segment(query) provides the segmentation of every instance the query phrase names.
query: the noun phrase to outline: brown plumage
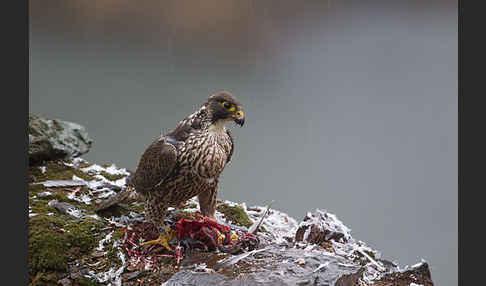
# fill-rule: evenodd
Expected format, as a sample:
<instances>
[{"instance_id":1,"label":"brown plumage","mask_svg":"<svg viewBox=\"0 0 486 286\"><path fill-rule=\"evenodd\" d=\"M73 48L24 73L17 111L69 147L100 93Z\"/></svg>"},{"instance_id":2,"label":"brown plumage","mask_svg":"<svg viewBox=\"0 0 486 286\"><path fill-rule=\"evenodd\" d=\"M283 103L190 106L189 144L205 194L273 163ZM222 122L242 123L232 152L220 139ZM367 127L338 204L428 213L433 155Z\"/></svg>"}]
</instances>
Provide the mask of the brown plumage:
<instances>
[{"instance_id":1,"label":"brown plumage","mask_svg":"<svg viewBox=\"0 0 486 286\"><path fill-rule=\"evenodd\" d=\"M219 92L210 96L200 109L180 121L176 128L167 134L161 136L154 141L148 147L143 154L136 170L128 179L128 188L97 208L102 209L131 197L141 197L145 202L145 215L146 219L162 226L168 207L177 205L195 196L199 199L201 214L205 216L214 217L219 177L227 163L231 160L233 152L233 138L229 129L224 126L226 122L233 121L241 126L244 124L244 115L239 101L228 92Z\"/></svg>"}]
</instances>

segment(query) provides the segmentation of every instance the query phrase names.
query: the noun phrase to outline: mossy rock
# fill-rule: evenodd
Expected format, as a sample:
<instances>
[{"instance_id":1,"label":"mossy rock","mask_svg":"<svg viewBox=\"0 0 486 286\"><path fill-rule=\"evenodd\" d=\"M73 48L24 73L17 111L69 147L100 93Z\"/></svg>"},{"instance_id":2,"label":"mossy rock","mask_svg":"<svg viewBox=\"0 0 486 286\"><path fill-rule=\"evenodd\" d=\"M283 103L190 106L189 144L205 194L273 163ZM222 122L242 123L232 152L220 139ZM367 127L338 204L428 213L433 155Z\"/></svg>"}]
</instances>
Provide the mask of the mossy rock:
<instances>
[{"instance_id":1,"label":"mossy rock","mask_svg":"<svg viewBox=\"0 0 486 286\"><path fill-rule=\"evenodd\" d=\"M77 286L95 286L100 285L99 283L89 278L85 277L80 277L76 279L74 285Z\"/></svg>"},{"instance_id":2,"label":"mossy rock","mask_svg":"<svg viewBox=\"0 0 486 286\"><path fill-rule=\"evenodd\" d=\"M111 181L115 181L123 178L127 176L126 175L120 174L111 174L105 171L101 171L100 174L107 179Z\"/></svg>"},{"instance_id":3,"label":"mossy rock","mask_svg":"<svg viewBox=\"0 0 486 286\"><path fill-rule=\"evenodd\" d=\"M48 205L49 201L53 200L57 200L59 202L65 202L69 203L78 209L82 209L86 211L91 212L95 205L87 205L83 203L69 199L67 196L68 192L63 189L50 189L46 188L42 185L29 184L29 206L31 207L31 211L36 214L44 214L53 213L59 215L58 211L54 208ZM52 193L50 196L41 198L38 197L34 199L34 195L36 195L47 190ZM83 187L80 192L87 192L87 188Z\"/></svg>"},{"instance_id":4,"label":"mossy rock","mask_svg":"<svg viewBox=\"0 0 486 286\"><path fill-rule=\"evenodd\" d=\"M234 224L241 226L250 227L253 223L250 219L247 214L243 208L237 205L233 206L227 205L229 204L222 203L217 206L217 210L222 213L225 217L227 221L231 221Z\"/></svg>"},{"instance_id":5,"label":"mossy rock","mask_svg":"<svg viewBox=\"0 0 486 286\"><path fill-rule=\"evenodd\" d=\"M96 246L98 239L98 231L103 223L91 218L76 219L66 216L49 216L44 214L40 214L29 219L29 274L34 278L38 273L59 272L67 271L68 267L68 263L90 252Z\"/></svg>"},{"instance_id":6,"label":"mossy rock","mask_svg":"<svg viewBox=\"0 0 486 286\"><path fill-rule=\"evenodd\" d=\"M55 119L51 119L29 114L28 136L29 138L29 145L28 152L30 164L38 164L50 160L68 158L74 158L86 153L90 150L93 141L88 135L84 127L76 123Z\"/></svg>"},{"instance_id":7,"label":"mossy rock","mask_svg":"<svg viewBox=\"0 0 486 286\"><path fill-rule=\"evenodd\" d=\"M29 175L35 178L30 182L40 182L50 180L72 180L73 176L74 175L85 180L93 180L94 177L86 173L64 164L68 161L59 160L54 161L49 161L44 164L45 172L42 172L40 167L34 166L29 167Z\"/></svg>"},{"instance_id":8,"label":"mossy rock","mask_svg":"<svg viewBox=\"0 0 486 286\"><path fill-rule=\"evenodd\" d=\"M56 273L54 272L50 273L38 272L32 279L32 280L29 285L30 286L38 286L53 285L57 285L57 282L62 275L61 273Z\"/></svg>"}]
</instances>

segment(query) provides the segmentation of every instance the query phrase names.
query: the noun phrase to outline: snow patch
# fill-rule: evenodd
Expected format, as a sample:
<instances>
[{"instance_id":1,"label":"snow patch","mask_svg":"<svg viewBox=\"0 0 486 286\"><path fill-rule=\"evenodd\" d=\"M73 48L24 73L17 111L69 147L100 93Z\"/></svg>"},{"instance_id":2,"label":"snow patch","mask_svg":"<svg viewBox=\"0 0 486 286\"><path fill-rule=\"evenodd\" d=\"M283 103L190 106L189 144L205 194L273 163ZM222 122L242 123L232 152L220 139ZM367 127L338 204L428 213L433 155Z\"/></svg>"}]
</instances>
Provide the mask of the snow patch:
<instances>
[{"instance_id":1,"label":"snow patch","mask_svg":"<svg viewBox=\"0 0 486 286\"><path fill-rule=\"evenodd\" d=\"M41 184L48 188L57 187L71 187L82 186L86 185L85 181L83 180L47 180L49 181L45 181L36 183L33 184Z\"/></svg>"},{"instance_id":2,"label":"snow patch","mask_svg":"<svg viewBox=\"0 0 486 286\"><path fill-rule=\"evenodd\" d=\"M283 212L270 208L268 213L265 219L263 220L262 225L269 233L270 231L270 236L274 239L276 243L281 243L286 241L284 237L294 237L298 227L297 221ZM247 210L245 204L245 210L252 221L258 221L265 211L267 207L259 206L254 206Z\"/></svg>"},{"instance_id":3,"label":"snow patch","mask_svg":"<svg viewBox=\"0 0 486 286\"><path fill-rule=\"evenodd\" d=\"M88 195L87 194L83 194L79 197L76 196L75 192L74 192L67 194L67 198L71 199L72 200L84 203L90 205L91 203L92 198Z\"/></svg>"},{"instance_id":4,"label":"snow patch","mask_svg":"<svg viewBox=\"0 0 486 286\"><path fill-rule=\"evenodd\" d=\"M122 252L118 251L118 256L122 262L122 264L119 268L115 270L115 268L111 267L108 271L95 274L94 271L89 271L89 276L96 279L99 283L104 283L108 282L108 285L122 286L122 276L121 276L127 264L126 261L125 256Z\"/></svg>"},{"instance_id":5,"label":"snow patch","mask_svg":"<svg viewBox=\"0 0 486 286\"><path fill-rule=\"evenodd\" d=\"M90 166L85 168L83 168L80 170L86 173L93 172L100 174L103 171L111 175L124 175L128 176L129 174L125 168L117 168L115 164L112 164L106 168L96 164L94 164Z\"/></svg>"},{"instance_id":6,"label":"snow patch","mask_svg":"<svg viewBox=\"0 0 486 286\"><path fill-rule=\"evenodd\" d=\"M36 195L40 198L47 197L52 195L52 193L48 191L43 191L45 192L41 192Z\"/></svg>"},{"instance_id":7,"label":"snow patch","mask_svg":"<svg viewBox=\"0 0 486 286\"><path fill-rule=\"evenodd\" d=\"M105 242L110 241L114 232L115 231L111 231L110 233L105 236L105 238L101 239L99 242L99 244L97 248L96 249L96 250L101 251L105 248L104 247Z\"/></svg>"},{"instance_id":8,"label":"snow patch","mask_svg":"<svg viewBox=\"0 0 486 286\"><path fill-rule=\"evenodd\" d=\"M311 225L315 225L321 229L325 229L329 232L324 239L329 240L331 235L335 233L342 233L344 236L340 240L340 242L344 242L351 239L351 229L344 225L334 214L330 213L325 210L316 209L314 213L308 212L301 223L300 222L299 227L308 227L304 235L304 241L310 233Z\"/></svg>"},{"instance_id":9,"label":"snow patch","mask_svg":"<svg viewBox=\"0 0 486 286\"><path fill-rule=\"evenodd\" d=\"M67 209L67 211L68 214L77 218L80 218L82 215L82 211L76 208L71 208Z\"/></svg>"},{"instance_id":10,"label":"snow patch","mask_svg":"<svg viewBox=\"0 0 486 286\"><path fill-rule=\"evenodd\" d=\"M88 162L80 157L75 157L77 158L72 159L72 163L64 162L64 166L65 165L69 167L72 167L77 169L77 166L79 166L79 164L83 162L87 163Z\"/></svg>"}]
</instances>

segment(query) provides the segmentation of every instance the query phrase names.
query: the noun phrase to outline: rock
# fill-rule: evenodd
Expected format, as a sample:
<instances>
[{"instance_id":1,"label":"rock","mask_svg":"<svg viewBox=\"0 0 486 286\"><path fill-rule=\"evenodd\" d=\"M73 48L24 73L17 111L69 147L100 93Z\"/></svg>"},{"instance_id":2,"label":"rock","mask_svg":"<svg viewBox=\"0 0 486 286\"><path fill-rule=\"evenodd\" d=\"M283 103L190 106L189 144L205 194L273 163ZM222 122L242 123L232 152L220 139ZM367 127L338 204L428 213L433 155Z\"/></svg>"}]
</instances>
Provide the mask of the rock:
<instances>
[{"instance_id":1,"label":"rock","mask_svg":"<svg viewBox=\"0 0 486 286\"><path fill-rule=\"evenodd\" d=\"M120 190L123 189L119 186L107 183L105 183L97 187L97 189L104 189L104 188L112 190L116 192L122 191Z\"/></svg>"},{"instance_id":2,"label":"rock","mask_svg":"<svg viewBox=\"0 0 486 286\"><path fill-rule=\"evenodd\" d=\"M270 208L265 217L266 207L255 206L248 209L244 203L239 204L228 201L221 201L215 215L218 220L230 222L230 233L221 229L214 233L212 243L221 246L236 246L248 236L248 224L262 221L260 231L255 236L258 242L250 247L241 247L239 252L210 251L193 244L201 243L197 236L177 237L177 225L189 222L189 226L198 226L198 202L196 197L182 205L168 209L166 223L174 231L175 237L169 242L175 252L168 252L161 246L140 246L140 242L157 238L159 233L154 225L143 220L143 204L128 203L117 206L117 211L95 214L95 208L88 202L115 195L112 189L125 187L128 172L115 166L91 164L79 158L71 160L61 160L29 168L37 177L29 185L29 277L36 277L67 285L66 274L72 285L110 284L115 285L214 285L337 285L341 286L372 285L433 285L428 265L424 262L402 269L396 263L381 259L379 252L351 236L351 231L333 214L319 209L307 214L300 223L283 212ZM52 182L59 186L81 177L85 184L69 191L59 188L48 189ZM107 179L106 174L123 177ZM209 229L211 225L208 220L203 226ZM109 190L105 196L103 190Z\"/></svg>"},{"instance_id":3,"label":"rock","mask_svg":"<svg viewBox=\"0 0 486 286\"><path fill-rule=\"evenodd\" d=\"M79 218L81 215L82 211L71 204L66 202L58 202L57 200L53 200L48 203L49 206L54 208L60 212L64 214L67 214Z\"/></svg>"},{"instance_id":4,"label":"rock","mask_svg":"<svg viewBox=\"0 0 486 286\"><path fill-rule=\"evenodd\" d=\"M72 284L71 280L69 278L65 278L63 279L59 281L58 280L58 284L62 285L63 286L71 286Z\"/></svg>"},{"instance_id":5,"label":"rock","mask_svg":"<svg viewBox=\"0 0 486 286\"><path fill-rule=\"evenodd\" d=\"M140 271L133 271L135 272L131 272L124 274L123 279L124 277L124 281L128 281L136 278L142 274L142 272Z\"/></svg>"},{"instance_id":6,"label":"rock","mask_svg":"<svg viewBox=\"0 0 486 286\"><path fill-rule=\"evenodd\" d=\"M321 244L332 240L340 242L347 242L351 236L350 235L350 229L345 226L335 215L331 214L324 210L317 210L313 213L308 212L300 224L295 236L295 240L298 242L303 241L313 244Z\"/></svg>"},{"instance_id":7,"label":"rock","mask_svg":"<svg viewBox=\"0 0 486 286\"><path fill-rule=\"evenodd\" d=\"M78 279L78 278L82 277L82 275L80 271L76 271L78 272L73 272L70 274L70 278L74 280Z\"/></svg>"},{"instance_id":8,"label":"rock","mask_svg":"<svg viewBox=\"0 0 486 286\"><path fill-rule=\"evenodd\" d=\"M412 285L433 286L430 271L427 263L422 263L408 270L404 271L394 271L390 273L385 274L381 279L373 281L373 286L407 286ZM364 267L357 272L353 274L343 276L337 281L336 286L351 286L360 285L358 281L362 280L363 274L365 271Z\"/></svg>"},{"instance_id":9,"label":"rock","mask_svg":"<svg viewBox=\"0 0 486 286\"><path fill-rule=\"evenodd\" d=\"M190 286L195 285L206 286L204 285L211 286L228 285L232 279L227 277L224 275L217 273L210 274L208 273L200 273L186 270L182 270L173 275L169 280L162 284L164 286ZM252 285L252 284L241 284L238 285ZM239 284L230 284L233 285L237 285Z\"/></svg>"},{"instance_id":10,"label":"rock","mask_svg":"<svg viewBox=\"0 0 486 286\"><path fill-rule=\"evenodd\" d=\"M77 180L47 180L49 181L38 182L33 184L41 184L46 187L50 188L55 187L71 187L80 186L84 186L87 184L83 181Z\"/></svg>"},{"instance_id":11,"label":"rock","mask_svg":"<svg viewBox=\"0 0 486 286\"><path fill-rule=\"evenodd\" d=\"M374 282L373 286L389 286L393 285L400 286L407 286L415 284L415 285L432 286L434 285L432 281L431 274L427 263L420 263L420 264L408 270L404 271L399 271L387 274L381 279Z\"/></svg>"},{"instance_id":12,"label":"rock","mask_svg":"<svg viewBox=\"0 0 486 286\"><path fill-rule=\"evenodd\" d=\"M284 247L274 244L268 246L264 249L253 251L254 255L249 255L240 259L235 263L222 263L227 265L223 268L215 266L213 268L219 272L213 274L209 273L201 273L194 271L183 270L176 273L163 286L186 285L296 285L334 285L339 278L344 275L348 275L358 271L359 265L347 265L345 257L331 256L320 250L307 250L290 247ZM295 262L305 257L306 263L302 264ZM244 254L228 258L230 259L237 258Z\"/></svg>"},{"instance_id":13,"label":"rock","mask_svg":"<svg viewBox=\"0 0 486 286\"><path fill-rule=\"evenodd\" d=\"M40 198L43 198L52 196L52 193L47 191L39 193L36 195Z\"/></svg>"},{"instance_id":14,"label":"rock","mask_svg":"<svg viewBox=\"0 0 486 286\"><path fill-rule=\"evenodd\" d=\"M352 286L359 285L359 280L361 277L364 271L364 268L361 268L359 271L353 274L345 275L338 279L338 280L335 285L336 286Z\"/></svg>"},{"instance_id":15,"label":"rock","mask_svg":"<svg viewBox=\"0 0 486 286\"><path fill-rule=\"evenodd\" d=\"M28 129L29 141L29 164L34 165L47 160L74 158L86 153L90 150L93 141L88 135L84 127L75 123L53 119L49 119L34 115L29 115L29 125Z\"/></svg>"}]
</instances>

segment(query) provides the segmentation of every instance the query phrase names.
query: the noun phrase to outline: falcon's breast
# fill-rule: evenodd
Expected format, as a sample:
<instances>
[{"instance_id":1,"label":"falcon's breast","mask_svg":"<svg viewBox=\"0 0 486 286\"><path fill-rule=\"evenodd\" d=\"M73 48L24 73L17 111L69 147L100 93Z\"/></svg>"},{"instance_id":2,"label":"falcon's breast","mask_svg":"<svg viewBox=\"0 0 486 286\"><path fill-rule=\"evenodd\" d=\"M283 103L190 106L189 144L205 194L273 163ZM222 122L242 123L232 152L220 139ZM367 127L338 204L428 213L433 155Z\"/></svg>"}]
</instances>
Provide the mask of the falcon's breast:
<instances>
[{"instance_id":1,"label":"falcon's breast","mask_svg":"<svg viewBox=\"0 0 486 286\"><path fill-rule=\"evenodd\" d=\"M223 127L206 130L191 134L183 143L180 147L180 153L181 155L179 159L181 168L190 170L199 176L207 179L216 178L220 175L228 161L232 148L232 141L224 126Z\"/></svg>"}]
</instances>

